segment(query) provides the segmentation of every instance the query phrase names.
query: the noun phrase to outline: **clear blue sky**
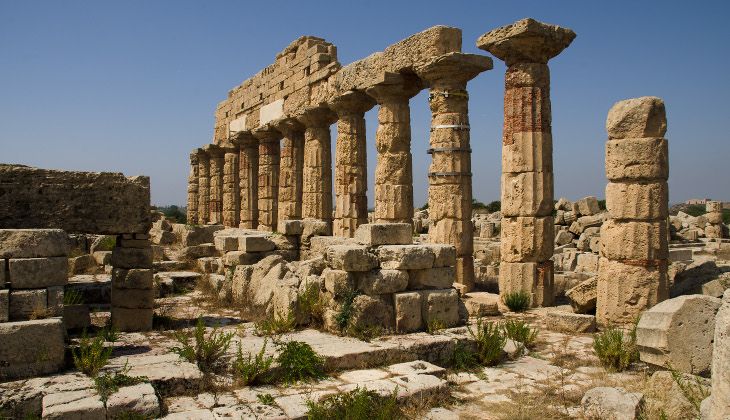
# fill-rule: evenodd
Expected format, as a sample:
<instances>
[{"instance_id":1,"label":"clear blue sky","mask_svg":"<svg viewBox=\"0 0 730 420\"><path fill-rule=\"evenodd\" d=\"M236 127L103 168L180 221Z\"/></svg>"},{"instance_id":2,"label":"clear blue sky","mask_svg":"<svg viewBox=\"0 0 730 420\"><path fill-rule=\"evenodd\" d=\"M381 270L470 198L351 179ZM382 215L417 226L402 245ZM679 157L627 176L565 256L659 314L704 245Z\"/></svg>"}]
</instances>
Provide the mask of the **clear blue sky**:
<instances>
[{"instance_id":1,"label":"clear blue sky","mask_svg":"<svg viewBox=\"0 0 730 420\"><path fill-rule=\"evenodd\" d=\"M474 46L479 34L527 16L571 28L579 35L570 47L551 62L554 153L556 197L603 196L606 181L604 176L605 116L612 103L625 98L649 95L661 96L667 105L670 152L670 202L701 196L730 200L728 181L730 99L730 1L698 1L416 1L304 2L256 1L0 1L0 162L19 163L50 168L118 172L151 175L153 204L185 204L189 150L211 141L214 109L231 88L272 62L276 54L294 39L305 34L323 37L338 46L339 61L345 65L428 27L441 24L462 28L464 52L483 53ZM469 83L475 196L484 202L499 198L500 150L504 65L495 58L495 68ZM411 100L416 205L426 201L429 113L424 93ZM373 190L375 110L368 112L369 194Z\"/></svg>"}]
</instances>

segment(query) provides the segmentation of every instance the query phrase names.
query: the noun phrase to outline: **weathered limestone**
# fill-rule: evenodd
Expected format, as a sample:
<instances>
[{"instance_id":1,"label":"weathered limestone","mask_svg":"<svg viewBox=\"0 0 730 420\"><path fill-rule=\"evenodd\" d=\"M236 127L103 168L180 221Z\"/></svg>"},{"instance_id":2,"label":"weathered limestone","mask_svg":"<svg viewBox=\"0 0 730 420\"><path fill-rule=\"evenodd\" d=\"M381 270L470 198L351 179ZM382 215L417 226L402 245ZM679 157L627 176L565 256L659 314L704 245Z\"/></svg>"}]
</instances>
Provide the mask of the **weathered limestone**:
<instances>
[{"instance_id":1,"label":"weathered limestone","mask_svg":"<svg viewBox=\"0 0 730 420\"><path fill-rule=\"evenodd\" d=\"M193 224L198 222L198 205L199 183L199 163L198 152L195 151L189 154L190 164L190 171L188 179L187 211L186 216L188 223Z\"/></svg>"},{"instance_id":2,"label":"weathered limestone","mask_svg":"<svg viewBox=\"0 0 730 420\"><path fill-rule=\"evenodd\" d=\"M209 204L210 188L210 155L203 149L197 149L198 157L198 207L197 223L201 225L207 224L209 220L210 210Z\"/></svg>"},{"instance_id":3,"label":"weathered limestone","mask_svg":"<svg viewBox=\"0 0 730 420\"><path fill-rule=\"evenodd\" d=\"M209 207L209 223L214 224L222 224L223 220L222 213L223 183L224 149L218 146L209 144L204 147L208 152L210 157L209 161L210 169Z\"/></svg>"},{"instance_id":4,"label":"weathered limestone","mask_svg":"<svg viewBox=\"0 0 730 420\"><path fill-rule=\"evenodd\" d=\"M249 134L245 133L240 135L234 140L239 146L239 180L240 208L239 227L253 229L257 228L259 218L258 213L258 170L259 163L258 153L259 151L258 144L255 138Z\"/></svg>"},{"instance_id":5,"label":"weathered limestone","mask_svg":"<svg viewBox=\"0 0 730 420\"><path fill-rule=\"evenodd\" d=\"M301 219L302 215L303 162L304 158L304 127L294 119L287 119L279 122L276 127L283 137L281 143L280 155L279 190L278 194L279 202L277 211L278 219L278 230L282 230L283 221Z\"/></svg>"},{"instance_id":6,"label":"weathered limestone","mask_svg":"<svg viewBox=\"0 0 730 420\"><path fill-rule=\"evenodd\" d=\"M0 322L0 367L0 382L10 379L42 375L58 371L64 364L64 330L62 318L50 318L47 319L17 322Z\"/></svg>"},{"instance_id":7,"label":"weathered limestone","mask_svg":"<svg viewBox=\"0 0 730 420\"><path fill-rule=\"evenodd\" d=\"M353 237L358 226L367 223L367 178L366 135L364 114L375 105L374 99L360 92L350 91L332 101L330 107L334 109L338 116L335 161L335 213L333 225L333 236Z\"/></svg>"},{"instance_id":8,"label":"weathered limestone","mask_svg":"<svg viewBox=\"0 0 730 420\"><path fill-rule=\"evenodd\" d=\"M596 387L587 391L581 401L582 410L586 418L590 420L618 419L633 419L638 418L642 411L644 400L644 395L638 392L634 393L629 392L623 388L601 387Z\"/></svg>"},{"instance_id":9,"label":"weathered limestone","mask_svg":"<svg viewBox=\"0 0 730 420\"><path fill-rule=\"evenodd\" d=\"M723 296L722 305L717 313L715 321L714 342L714 350L712 356L712 394L705 410L705 403L703 403L703 418L710 420L714 420L727 419L730 415L730 290L726 290Z\"/></svg>"},{"instance_id":10,"label":"weathered limestone","mask_svg":"<svg viewBox=\"0 0 730 420\"><path fill-rule=\"evenodd\" d=\"M716 314L721 305L721 299L702 295L686 295L666 300L647 310L643 313L636 329L637 344L642 361L664 368L675 369L685 373L707 376L711 370Z\"/></svg>"},{"instance_id":11,"label":"weathered limestone","mask_svg":"<svg viewBox=\"0 0 730 420\"><path fill-rule=\"evenodd\" d=\"M433 156L429 171L429 216L431 223L429 230L429 243L445 243L455 246L457 254L456 282L461 284L464 292L470 291L474 287L473 246L473 230L471 224L471 204L472 200L471 179L471 154L469 130L467 82L482 72L492 68L492 60L487 57L471 54L452 53L439 57L427 64L416 69L418 75L428 83L430 89L429 103L432 114L429 153Z\"/></svg>"},{"instance_id":12,"label":"weathered limestone","mask_svg":"<svg viewBox=\"0 0 730 420\"><path fill-rule=\"evenodd\" d=\"M705 214L708 224L705 229L705 236L710 239L719 239L723 238L724 225L723 227L722 203L718 201L708 201L706 204L706 209L707 213Z\"/></svg>"},{"instance_id":13,"label":"weathered limestone","mask_svg":"<svg viewBox=\"0 0 730 420\"><path fill-rule=\"evenodd\" d=\"M305 126L304 143L303 181L302 200L302 218L310 218L324 220L331 231L332 219L332 182L331 139L329 126L336 120L335 113L326 108L322 107L310 109L298 116L297 120Z\"/></svg>"},{"instance_id":14,"label":"weathered limestone","mask_svg":"<svg viewBox=\"0 0 730 420\"><path fill-rule=\"evenodd\" d=\"M355 232L354 237L355 241L366 246L395 245L404 245L411 244L413 239L411 225L404 223L379 223L377 224L363 224L359 226Z\"/></svg>"},{"instance_id":15,"label":"weathered limestone","mask_svg":"<svg viewBox=\"0 0 730 420\"><path fill-rule=\"evenodd\" d=\"M421 90L420 81L416 78L396 74L386 73L381 82L367 89L368 95L374 97L378 103L378 127L376 134L377 163L375 173L375 202L374 223L405 223L412 224L413 210L413 187L409 99Z\"/></svg>"},{"instance_id":16,"label":"weathered limestone","mask_svg":"<svg viewBox=\"0 0 730 420\"><path fill-rule=\"evenodd\" d=\"M239 156L238 149L229 145L224 150L223 184L222 203L222 221L224 226L231 227L238 227L240 214L239 169Z\"/></svg>"},{"instance_id":17,"label":"weathered limestone","mask_svg":"<svg viewBox=\"0 0 730 420\"><path fill-rule=\"evenodd\" d=\"M253 131L253 134L259 142L258 167L259 165L258 180L258 212L259 220L257 229L267 231L276 231L278 217L277 212L278 204L279 182L280 150L279 140L281 135L278 131L269 126L263 126Z\"/></svg>"},{"instance_id":18,"label":"weathered limestone","mask_svg":"<svg viewBox=\"0 0 730 420\"><path fill-rule=\"evenodd\" d=\"M535 225L552 223L551 215L553 204L552 145L548 60L556 56L571 43L576 36L572 30L542 23L531 19L524 19L509 25L489 32L481 36L477 42L478 47L488 51L505 62L508 67L505 78L503 150L502 205L503 226L511 219L518 217L535 218ZM551 257L554 245L551 232L549 241L519 239L518 242L536 243L537 247L522 247L514 253L502 253L502 261L513 265L512 270L500 270L500 295L520 290L532 294L534 306L549 306L553 302ZM515 271L515 264L529 264L536 263L539 268L524 267ZM529 236L541 233L530 229L517 234ZM509 240L507 233L502 229L502 242ZM510 273L521 273L513 278Z\"/></svg>"},{"instance_id":19,"label":"weathered limestone","mask_svg":"<svg viewBox=\"0 0 730 420\"><path fill-rule=\"evenodd\" d=\"M612 107L607 118L606 127L609 137L606 149L606 173L609 180L606 190L606 204L610 218L601 226L600 256L597 291L597 321L599 325L630 324L645 310L668 298L667 270L669 257L667 220L668 210L668 152L666 139L662 138L666 130L665 106L662 100L655 97L643 97L619 102Z\"/></svg>"},{"instance_id":20,"label":"weathered limestone","mask_svg":"<svg viewBox=\"0 0 730 420\"><path fill-rule=\"evenodd\" d=\"M117 245L114 249L111 259L112 271L112 283L111 306L112 325L121 331L146 331L151 329L154 306L153 273L152 266L152 252L148 235L144 234L122 234L117 237Z\"/></svg>"}]
</instances>

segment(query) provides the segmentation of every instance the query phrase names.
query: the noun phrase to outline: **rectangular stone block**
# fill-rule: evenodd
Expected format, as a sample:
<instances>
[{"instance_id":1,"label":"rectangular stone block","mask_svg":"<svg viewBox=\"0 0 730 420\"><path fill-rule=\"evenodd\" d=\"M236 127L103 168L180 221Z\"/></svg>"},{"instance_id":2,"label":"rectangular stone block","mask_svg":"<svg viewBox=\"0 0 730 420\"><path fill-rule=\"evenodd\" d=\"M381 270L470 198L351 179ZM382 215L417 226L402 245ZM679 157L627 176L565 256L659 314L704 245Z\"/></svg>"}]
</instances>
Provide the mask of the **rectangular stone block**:
<instances>
[{"instance_id":1,"label":"rectangular stone block","mask_svg":"<svg viewBox=\"0 0 730 420\"><path fill-rule=\"evenodd\" d=\"M668 233L666 221L648 222L620 222L613 220L608 220L601 226L601 238L600 242L601 256L614 260L662 260L668 258Z\"/></svg>"},{"instance_id":2,"label":"rectangular stone block","mask_svg":"<svg viewBox=\"0 0 730 420\"><path fill-rule=\"evenodd\" d=\"M582 273L595 273L598 271L599 255L591 253L578 253L576 260L575 272Z\"/></svg>"},{"instance_id":3,"label":"rectangular stone block","mask_svg":"<svg viewBox=\"0 0 730 420\"><path fill-rule=\"evenodd\" d=\"M668 177L668 147L666 139L660 138L638 138L632 139L609 140L606 145L605 163L606 175L609 181L614 182L653 181L666 181Z\"/></svg>"},{"instance_id":4,"label":"rectangular stone block","mask_svg":"<svg viewBox=\"0 0 730 420\"><path fill-rule=\"evenodd\" d=\"M504 142L502 150L502 171L510 173L537 172L552 172L552 137L550 133L536 132L517 132L512 134L512 143Z\"/></svg>"},{"instance_id":5,"label":"rectangular stone block","mask_svg":"<svg viewBox=\"0 0 730 420\"><path fill-rule=\"evenodd\" d=\"M249 265L254 264L259 261L264 257L264 253L256 252L230 251L225 254L222 259L223 265L229 267L240 265Z\"/></svg>"},{"instance_id":6,"label":"rectangular stone block","mask_svg":"<svg viewBox=\"0 0 730 420\"><path fill-rule=\"evenodd\" d=\"M600 210L597 198L593 196L589 196L581 199L575 202L578 207L578 213L582 215L587 216L596 214L600 212Z\"/></svg>"},{"instance_id":7,"label":"rectangular stone block","mask_svg":"<svg viewBox=\"0 0 730 420\"><path fill-rule=\"evenodd\" d=\"M552 172L527 172L523 173L503 173L501 187L501 211L503 217L532 216L551 216L553 209L553 176Z\"/></svg>"},{"instance_id":8,"label":"rectangular stone block","mask_svg":"<svg viewBox=\"0 0 730 420\"><path fill-rule=\"evenodd\" d=\"M435 256L432 251L428 246L418 245L386 245L378 248L377 250L381 268L388 269L395 269L410 270L425 269L433 267Z\"/></svg>"},{"instance_id":9,"label":"rectangular stone block","mask_svg":"<svg viewBox=\"0 0 730 420\"><path fill-rule=\"evenodd\" d=\"M434 268L418 270L409 270L408 273L409 278L408 285L409 290L428 289L443 289L450 288L456 280L455 267L434 267Z\"/></svg>"},{"instance_id":10,"label":"rectangular stone block","mask_svg":"<svg viewBox=\"0 0 730 420\"><path fill-rule=\"evenodd\" d=\"M63 230L57 229L0 229L0 258L29 258L56 257L67 256L69 251L69 237Z\"/></svg>"},{"instance_id":11,"label":"rectangular stone block","mask_svg":"<svg viewBox=\"0 0 730 420\"><path fill-rule=\"evenodd\" d=\"M373 256L368 253L367 248L361 245L334 245L327 248L326 253L326 258L327 262L331 268L347 271L369 271L377 266L377 261Z\"/></svg>"},{"instance_id":12,"label":"rectangular stone block","mask_svg":"<svg viewBox=\"0 0 730 420\"><path fill-rule=\"evenodd\" d=\"M64 331L61 318L52 318L40 320L0 323L0 376L0 381L37 376L56 372L64 366Z\"/></svg>"},{"instance_id":13,"label":"rectangular stone block","mask_svg":"<svg viewBox=\"0 0 730 420\"><path fill-rule=\"evenodd\" d=\"M400 270L376 269L368 272L359 273L357 280L358 289L364 293L370 295L376 295L389 294L404 291L409 285L409 275L407 271Z\"/></svg>"},{"instance_id":14,"label":"rectangular stone block","mask_svg":"<svg viewBox=\"0 0 730 420\"><path fill-rule=\"evenodd\" d=\"M668 186L666 182L662 182L622 183L617 183L609 182L606 187L606 207L612 219L619 220L648 221L653 220L665 220L668 216Z\"/></svg>"},{"instance_id":15,"label":"rectangular stone block","mask_svg":"<svg viewBox=\"0 0 730 420\"><path fill-rule=\"evenodd\" d=\"M119 289L112 287L111 302L112 307L122 308L143 309L147 309L154 308L154 293L152 289Z\"/></svg>"},{"instance_id":16,"label":"rectangular stone block","mask_svg":"<svg viewBox=\"0 0 730 420\"><path fill-rule=\"evenodd\" d=\"M151 247L145 248L129 248L115 247L112 254L111 261L111 265L116 268L134 269L135 268L152 268L153 259Z\"/></svg>"},{"instance_id":17,"label":"rectangular stone block","mask_svg":"<svg viewBox=\"0 0 730 420\"><path fill-rule=\"evenodd\" d=\"M412 228L410 224L404 223L379 223L375 224L364 224L357 227L354 238L359 243L368 246L391 245L403 245L412 243Z\"/></svg>"},{"instance_id":18,"label":"rectangular stone block","mask_svg":"<svg viewBox=\"0 0 730 420\"><path fill-rule=\"evenodd\" d=\"M179 258L183 260L189 260L215 256L217 255L217 251L213 244L200 244L202 245L189 246L181 249L179 254Z\"/></svg>"},{"instance_id":19,"label":"rectangular stone block","mask_svg":"<svg viewBox=\"0 0 730 420\"><path fill-rule=\"evenodd\" d=\"M4 289L0 291L0 322L9 322L9 289Z\"/></svg>"},{"instance_id":20,"label":"rectangular stone block","mask_svg":"<svg viewBox=\"0 0 730 420\"><path fill-rule=\"evenodd\" d=\"M409 292L405 293L397 293L394 295L395 317L395 322L396 332L401 333L415 332L423 329L422 302L422 295L418 292Z\"/></svg>"},{"instance_id":21,"label":"rectangular stone block","mask_svg":"<svg viewBox=\"0 0 730 420\"><path fill-rule=\"evenodd\" d=\"M112 326L123 332L142 331L148 331L152 329L153 309L136 309L117 307L112 306L111 313Z\"/></svg>"},{"instance_id":22,"label":"rectangular stone block","mask_svg":"<svg viewBox=\"0 0 730 420\"><path fill-rule=\"evenodd\" d=\"M47 289L31 289L29 290L11 290L9 300L9 317L11 321L17 321L28 320L32 317L37 316L45 316L47 312Z\"/></svg>"},{"instance_id":23,"label":"rectangular stone block","mask_svg":"<svg viewBox=\"0 0 730 420\"><path fill-rule=\"evenodd\" d=\"M437 321L442 323L447 327L452 327L460 324L459 312L459 297L458 292L454 289L447 289L445 290L434 290L422 291L422 315L424 324L429 326L429 323Z\"/></svg>"},{"instance_id":24,"label":"rectangular stone block","mask_svg":"<svg viewBox=\"0 0 730 420\"><path fill-rule=\"evenodd\" d=\"M293 236L301 235L303 231L302 220L285 220L279 222L278 229L285 235L295 235Z\"/></svg>"},{"instance_id":25,"label":"rectangular stone block","mask_svg":"<svg viewBox=\"0 0 730 420\"><path fill-rule=\"evenodd\" d=\"M473 235L466 234L474 228L470 219L457 220L445 218L440 220L431 219L431 223L428 229L428 242L433 243L451 244L455 247L457 255L467 255L473 253Z\"/></svg>"},{"instance_id":26,"label":"rectangular stone block","mask_svg":"<svg viewBox=\"0 0 730 420\"><path fill-rule=\"evenodd\" d=\"M499 291L501 296L522 291L532 294L533 289L537 283L537 271L538 263L534 262L530 262L526 263L522 262L501 262L499 268Z\"/></svg>"},{"instance_id":27,"label":"rectangular stone block","mask_svg":"<svg viewBox=\"0 0 730 420\"><path fill-rule=\"evenodd\" d=\"M546 261L552 257L554 244L554 228L553 217L503 217L501 224L501 247L500 251L502 260L509 262L533 262Z\"/></svg>"},{"instance_id":28,"label":"rectangular stone block","mask_svg":"<svg viewBox=\"0 0 730 420\"><path fill-rule=\"evenodd\" d=\"M149 269L127 269L113 268L112 273L111 281L113 289L153 289L153 270Z\"/></svg>"},{"instance_id":29,"label":"rectangular stone block","mask_svg":"<svg viewBox=\"0 0 730 420\"><path fill-rule=\"evenodd\" d=\"M64 296L64 286L53 286L47 288L47 304L48 314L51 316L63 316Z\"/></svg>"},{"instance_id":30,"label":"rectangular stone block","mask_svg":"<svg viewBox=\"0 0 730 420\"><path fill-rule=\"evenodd\" d=\"M263 252L270 251L275 249L275 244L270 240L264 236L239 236L238 250L246 252Z\"/></svg>"},{"instance_id":31,"label":"rectangular stone block","mask_svg":"<svg viewBox=\"0 0 730 420\"><path fill-rule=\"evenodd\" d=\"M234 251L238 250L239 237L231 236L214 236L214 245L217 250L223 252Z\"/></svg>"},{"instance_id":32,"label":"rectangular stone block","mask_svg":"<svg viewBox=\"0 0 730 420\"><path fill-rule=\"evenodd\" d=\"M65 257L52 257L50 258L32 258L12 259L8 260L8 276L11 287L21 289L42 288L50 286L66 285L68 276L68 259Z\"/></svg>"},{"instance_id":33,"label":"rectangular stone block","mask_svg":"<svg viewBox=\"0 0 730 420\"><path fill-rule=\"evenodd\" d=\"M456 265L456 250L453 245L439 244L428 244L428 246L435 255L433 267L448 267Z\"/></svg>"},{"instance_id":34,"label":"rectangular stone block","mask_svg":"<svg viewBox=\"0 0 730 420\"><path fill-rule=\"evenodd\" d=\"M341 297L355 290L356 286L356 282L353 273L342 270L325 269L322 274L324 281L325 290L331 293L336 297Z\"/></svg>"}]
</instances>

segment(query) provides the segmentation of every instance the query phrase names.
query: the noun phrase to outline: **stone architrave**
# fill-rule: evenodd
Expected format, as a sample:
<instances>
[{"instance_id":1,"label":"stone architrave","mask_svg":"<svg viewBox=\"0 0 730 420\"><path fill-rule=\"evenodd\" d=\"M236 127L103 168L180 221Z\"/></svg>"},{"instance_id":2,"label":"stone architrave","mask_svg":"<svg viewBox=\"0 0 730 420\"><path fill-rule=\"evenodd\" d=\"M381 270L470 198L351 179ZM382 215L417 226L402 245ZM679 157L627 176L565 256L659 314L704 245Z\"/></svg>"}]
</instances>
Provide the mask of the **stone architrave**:
<instances>
[{"instance_id":1,"label":"stone architrave","mask_svg":"<svg viewBox=\"0 0 730 420\"><path fill-rule=\"evenodd\" d=\"M374 184L375 207L374 216L374 223L413 223L413 186L409 100L422 89L422 82L417 78L391 73L384 73L382 81L367 89L367 94L375 98L379 106L378 115L378 127L376 133L376 141L377 159Z\"/></svg>"},{"instance_id":2,"label":"stone architrave","mask_svg":"<svg viewBox=\"0 0 730 420\"><path fill-rule=\"evenodd\" d=\"M278 218L277 216L279 185L280 149L280 142L281 134L271 126L266 125L253 131L253 135L259 140L258 199L259 221L257 229L267 231L276 231Z\"/></svg>"},{"instance_id":3,"label":"stone architrave","mask_svg":"<svg viewBox=\"0 0 730 420\"><path fill-rule=\"evenodd\" d=\"M325 107L309 108L301 114L297 116L297 120L305 126L304 139L302 206L302 218L319 219L325 221L331 232L332 220L332 174L330 125L336 121L336 113Z\"/></svg>"},{"instance_id":4,"label":"stone architrave","mask_svg":"<svg viewBox=\"0 0 730 420\"><path fill-rule=\"evenodd\" d=\"M201 225L207 224L209 220L209 205L210 183L210 156L204 149L198 149L198 212L197 223Z\"/></svg>"},{"instance_id":5,"label":"stone architrave","mask_svg":"<svg viewBox=\"0 0 730 420\"><path fill-rule=\"evenodd\" d=\"M210 180L209 203L209 223L214 224L222 224L223 175L224 155L224 149L217 145L210 144L204 147L208 152L210 156Z\"/></svg>"},{"instance_id":6,"label":"stone architrave","mask_svg":"<svg viewBox=\"0 0 730 420\"><path fill-rule=\"evenodd\" d=\"M358 226L367 223L367 175L365 113L375 105L375 101L363 93L355 91L349 91L331 101L330 105L338 115L335 161L335 177L334 181L335 197L335 214L333 224L333 236L353 237Z\"/></svg>"},{"instance_id":7,"label":"stone architrave","mask_svg":"<svg viewBox=\"0 0 730 420\"><path fill-rule=\"evenodd\" d=\"M502 160L502 217L506 220L521 217L540 219L551 218L553 207L553 180L550 94L548 61L567 48L576 36L572 30L528 19L524 19L481 35L476 44L479 48L488 51L506 63ZM552 262L544 256L552 256L553 241L534 240L520 241L542 244L548 248L530 247L524 248L526 253L512 257L508 263L502 255L502 264L511 266L509 270L500 270L500 294L521 291L531 293L533 306L550 306L553 302ZM524 230L523 235L535 234L536 230ZM510 273L521 274L513 277Z\"/></svg>"},{"instance_id":8,"label":"stone architrave","mask_svg":"<svg viewBox=\"0 0 730 420\"><path fill-rule=\"evenodd\" d=\"M467 82L482 72L492 68L492 60L488 57L470 54L452 53L439 57L427 65L416 69L417 74L429 85L429 103L432 114L429 153L433 156L429 170L429 194L428 199L430 224L429 231L429 242L450 244L456 248L457 257L455 282L461 284L464 292L472 291L474 284L473 247L473 230L471 225L472 199L472 184L470 134L469 130Z\"/></svg>"},{"instance_id":9,"label":"stone architrave","mask_svg":"<svg viewBox=\"0 0 730 420\"><path fill-rule=\"evenodd\" d=\"M224 150L223 187L222 204L223 208L222 212L223 220L223 225L227 227L238 227L239 223L240 202L239 183L239 172L238 165L239 157L238 148L228 145Z\"/></svg>"},{"instance_id":10,"label":"stone architrave","mask_svg":"<svg viewBox=\"0 0 730 420\"><path fill-rule=\"evenodd\" d=\"M198 220L198 205L199 197L198 199L199 189L199 162L197 149L189 154L190 164L190 171L188 179L187 202L186 218L189 224L195 224Z\"/></svg>"},{"instance_id":11,"label":"stone architrave","mask_svg":"<svg viewBox=\"0 0 730 420\"><path fill-rule=\"evenodd\" d=\"M258 141L248 132L244 132L239 134L236 140L239 146L239 183L240 207L239 228L256 229L258 224Z\"/></svg>"},{"instance_id":12,"label":"stone architrave","mask_svg":"<svg viewBox=\"0 0 730 420\"><path fill-rule=\"evenodd\" d=\"M278 203L278 224L280 229L283 221L302 219L302 184L304 149L304 127L294 119L287 119L277 122L276 127L283 137L281 142Z\"/></svg>"},{"instance_id":13,"label":"stone architrave","mask_svg":"<svg viewBox=\"0 0 730 420\"><path fill-rule=\"evenodd\" d=\"M668 150L667 141L663 138L667 126L664 102L657 97L643 97L621 101L615 104L608 113L606 127L609 137L606 148L606 173L609 180L606 190L606 204L610 218L601 227L600 263L598 273L596 312L597 323L602 326L633 323L645 310L668 298L668 248L666 219L668 212Z\"/></svg>"}]
</instances>

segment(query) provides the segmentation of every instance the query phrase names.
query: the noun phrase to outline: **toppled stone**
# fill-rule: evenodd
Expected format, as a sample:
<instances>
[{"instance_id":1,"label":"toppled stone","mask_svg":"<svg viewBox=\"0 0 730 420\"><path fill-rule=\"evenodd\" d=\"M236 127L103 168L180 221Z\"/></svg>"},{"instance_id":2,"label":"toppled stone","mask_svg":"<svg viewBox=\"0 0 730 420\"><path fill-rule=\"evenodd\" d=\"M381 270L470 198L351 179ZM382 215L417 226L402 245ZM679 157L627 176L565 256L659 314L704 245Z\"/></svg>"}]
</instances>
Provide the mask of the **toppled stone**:
<instances>
[{"instance_id":1,"label":"toppled stone","mask_svg":"<svg viewBox=\"0 0 730 420\"><path fill-rule=\"evenodd\" d=\"M589 196L581 199L576 202L578 209L579 214L584 216L588 216L597 214L602 210L600 210L597 198L593 196Z\"/></svg>"},{"instance_id":2,"label":"toppled stone","mask_svg":"<svg viewBox=\"0 0 730 420\"><path fill-rule=\"evenodd\" d=\"M723 294L722 305L715 318L714 347L712 363L712 394L709 401L703 403L703 418L714 419L726 419L730 414L730 288Z\"/></svg>"},{"instance_id":3,"label":"toppled stone","mask_svg":"<svg viewBox=\"0 0 730 420\"><path fill-rule=\"evenodd\" d=\"M301 220L286 220L280 221L278 227L284 235L301 235L303 231L303 226Z\"/></svg>"},{"instance_id":4,"label":"toppled stone","mask_svg":"<svg viewBox=\"0 0 730 420\"><path fill-rule=\"evenodd\" d=\"M464 303L470 316L478 317L483 316L499 315L499 303L500 299L499 295L495 293L479 292L471 292L464 295Z\"/></svg>"},{"instance_id":5,"label":"toppled stone","mask_svg":"<svg viewBox=\"0 0 730 420\"><path fill-rule=\"evenodd\" d=\"M107 403L107 418L113 419L124 414L132 414L147 418L154 418L160 414L160 405L154 389L150 383L141 383L133 386L123 387L109 397Z\"/></svg>"},{"instance_id":6,"label":"toppled stone","mask_svg":"<svg viewBox=\"0 0 730 420\"><path fill-rule=\"evenodd\" d=\"M460 303L458 292L454 289L448 289L446 290L434 290L422 291L423 319L425 325L429 325L432 322L438 322L442 323L447 327L458 326L460 319L459 311Z\"/></svg>"},{"instance_id":7,"label":"toppled stone","mask_svg":"<svg viewBox=\"0 0 730 420\"><path fill-rule=\"evenodd\" d=\"M597 277L593 276L565 292L565 296L570 300L570 303L576 313L582 314L591 312L596 309L597 289Z\"/></svg>"},{"instance_id":8,"label":"toppled stone","mask_svg":"<svg viewBox=\"0 0 730 420\"><path fill-rule=\"evenodd\" d=\"M586 333L595 331L596 323L595 316L591 315L579 314L562 311L553 310L546 313L546 322L548 329L555 331L570 333Z\"/></svg>"},{"instance_id":9,"label":"toppled stone","mask_svg":"<svg viewBox=\"0 0 730 420\"><path fill-rule=\"evenodd\" d=\"M624 388L600 387L595 387L586 392L581 401L581 403L584 413L588 419L597 420L629 420L636 419L640 415L644 400L643 393L629 393Z\"/></svg>"}]
</instances>

